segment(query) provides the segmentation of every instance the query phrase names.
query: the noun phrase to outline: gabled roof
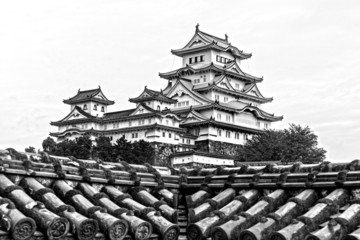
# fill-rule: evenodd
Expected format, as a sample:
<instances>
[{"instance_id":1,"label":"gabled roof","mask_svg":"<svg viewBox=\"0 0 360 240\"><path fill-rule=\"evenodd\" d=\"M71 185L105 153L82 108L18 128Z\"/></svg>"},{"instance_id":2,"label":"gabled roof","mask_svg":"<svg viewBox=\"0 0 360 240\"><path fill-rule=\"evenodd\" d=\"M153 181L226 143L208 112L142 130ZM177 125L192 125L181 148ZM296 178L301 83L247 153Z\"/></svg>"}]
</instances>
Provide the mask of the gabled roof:
<instances>
[{"instance_id":1,"label":"gabled roof","mask_svg":"<svg viewBox=\"0 0 360 240\"><path fill-rule=\"evenodd\" d=\"M169 98L168 97L164 95L162 91L161 92L149 89L146 86L144 90L138 97L134 98L130 98L129 101L135 103L144 102L149 101L156 100L164 102L173 103L177 102L177 100Z\"/></svg>"},{"instance_id":2,"label":"gabled roof","mask_svg":"<svg viewBox=\"0 0 360 240\"><path fill-rule=\"evenodd\" d=\"M178 89L182 87L186 92L187 94L200 102L205 103L211 103L212 101L204 97L200 94L192 90L193 86L190 80L182 79L178 79L173 86L169 91L167 94L167 96L173 98L175 94L173 96L172 94Z\"/></svg>"},{"instance_id":3,"label":"gabled roof","mask_svg":"<svg viewBox=\"0 0 360 240\"><path fill-rule=\"evenodd\" d=\"M210 119L200 114L199 112L192 110L192 107L189 112L186 116L182 123L193 122L199 122L208 120Z\"/></svg>"},{"instance_id":4,"label":"gabled roof","mask_svg":"<svg viewBox=\"0 0 360 240\"><path fill-rule=\"evenodd\" d=\"M247 94L252 92L253 90L254 92L254 94L258 97L270 100L270 101L274 99L272 98L265 98L261 93L256 83L249 83L251 84L246 84L243 89L242 92L247 93Z\"/></svg>"},{"instance_id":5,"label":"gabled roof","mask_svg":"<svg viewBox=\"0 0 360 240\"><path fill-rule=\"evenodd\" d=\"M135 111L136 108L132 109L129 109L120 111L112 112L105 113L102 118L104 120L110 120L126 117L130 116L131 113Z\"/></svg>"},{"instance_id":6,"label":"gabled roof","mask_svg":"<svg viewBox=\"0 0 360 240\"><path fill-rule=\"evenodd\" d=\"M273 114L268 113L263 110L256 107L240 101L233 101L228 103L214 102L210 103L212 104L207 104L198 106L194 106L190 109L178 109L180 110L175 109L171 110L177 114L185 113L188 115L191 111L199 113L201 117L202 116L199 112L199 111L209 109L218 109L231 112L235 112L239 113L249 111L249 112L253 112L256 117L262 119L272 122L279 121L283 119L283 116L276 116Z\"/></svg>"},{"instance_id":7,"label":"gabled roof","mask_svg":"<svg viewBox=\"0 0 360 240\"><path fill-rule=\"evenodd\" d=\"M170 110L159 111L155 110L148 106L144 103L140 103L137 107L137 108L127 110L116 112L112 112L104 114L104 116L99 119L106 122L121 121L119 120L124 121L134 119L140 119L152 117L168 117L175 118L179 121L181 120L175 113L168 111ZM143 108L147 110L147 113L135 114L138 110L139 108Z\"/></svg>"},{"instance_id":8,"label":"gabled roof","mask_svg":"<svg viewBox=\"0 0 360 240\"><path fill-rule=\"evenodd\" d=\"M201 92L203 91L214 90L227 93L233 95L243 98L247 99L261 103L271 102L274 98L266 98L261 94L259 90L255 84L251 85L251 88L247 87L247 92L234 89L225 75L221 75L216 77L210 82L196 85L195 84L193 90L196 91ZM250 90L255 88L256 93L255 95L247 94L251 91ZM224 82L224 84L229 88L225 88L218 85L222 82Z\"/></svg>"},{"instance_id":9,"label":"gabled roof","mask_svg":"<svg viewBox=\"0 0 360 240\"><path fill-rule=\"evenodd\" d=\"M103 93L100 87L100 86L96 89L86 90L82 91L78 90L78 93L74 96L68 99L63 100L64 103L69 104L83 103L92 101L95 102L107 105L111 105L115 103L116 102L107 99Z\"/></svg>"},{"instance_id":10,"label":"gabled roof","mask_svg":"<svg viewBox=\"0 0 360 240\"><path fill-rule=\"evenodd\" d=\"M183 48L175 50L170 50L173 54L178 56L182 56L186 54L203 50L208 49L216 49L220 51L224 51L229 52L235 57L241 59L245 59L250 58L253 54L245 53L229 43L226 35L225 39L220 38L204 32L200 31L197 25L195 33L191 39Z\"/></svg>"},{"instance_id":11,"label":"gabled roof","mask_svg":"<svg viewBox=\"0 0 360 240\"><path fill-rule=\"evenodd\" d=\"M265 112L265 111L253 106L247 106L240 110L242 112L249 111L254 113L257 118L259 118L273 122L277 121L281 121L283 118L283 116L276 116L273 114L272 114Z\"/></svg>"},{"instance_id":12,"label":"gabled roof","mask_svg":"<svg viewBox=\"0 0 360 240\"><path fill-rule=\"evenodd\" d=\"M148 106L147 105L147 104L141 102L135 109L131 114L130 112L130 116L133 115L140 115L145 113L135 114L141 109L144 109L148 111L146 113L153 113L158 112L152 108Z\"/></svg>"},{"instance_id":13,"label":"gabled roof","mask_svg":"<svg viewBox=\"0 0 360 240\"><path fill-rule=\"evenodd\" d=\"M97 117L93 116L90 114L81 109L80 107L76 106L75 106L71 112L66 116L62 119L58 121L53 122L49 123L54 126L59 126L65 124L65 123L68 124L74 123L73 124L81 122L86 122L93 121L97 120Z\"/></svg>"},{"instance_id":14,"label":"gabled roof","mask_svg":"<svg viewBox=\"0 0 360 240\"><path fill-rule=\"evenodd\" d=\"M193 65L188 65L184 67L168 72L164 73L159 73L159 77L166 79L172 79L180 77L184 74L186 73L187 74L192 73L192 74L205 71L214 71L214 72L228 75L237 79L240 79L249 82L259 82L263 81L263 78L253 76L249 74L242 71L236 62L233 61L228 63L223 67L212 62L210 63L197 64ZM236 71L234 70L232 69L236 69Z\"/></svg>"}]
</instances>

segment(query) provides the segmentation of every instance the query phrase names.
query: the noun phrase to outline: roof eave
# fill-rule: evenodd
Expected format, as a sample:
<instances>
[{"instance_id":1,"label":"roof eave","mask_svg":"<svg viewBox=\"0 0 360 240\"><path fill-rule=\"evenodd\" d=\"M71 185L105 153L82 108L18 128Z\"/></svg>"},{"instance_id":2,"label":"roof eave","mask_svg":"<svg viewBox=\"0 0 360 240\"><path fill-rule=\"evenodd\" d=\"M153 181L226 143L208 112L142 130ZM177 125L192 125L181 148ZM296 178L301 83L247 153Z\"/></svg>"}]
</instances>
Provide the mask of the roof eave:
<instances>
[{"instance_id":1,"label":"roof eave","mask_svg":"<svg viewBox=\"0 0 360 240\"><path fill-rule=\"evenodd\" d=\"M63 103L68 104L74 104L81 103L92 102L90 101L100 103L107 105L112 105L116 102L115 101L105 100L103 100L95 98L88 98L86 99L73 100L67 99L63 100Z\"/></svg>"}]
</instances>

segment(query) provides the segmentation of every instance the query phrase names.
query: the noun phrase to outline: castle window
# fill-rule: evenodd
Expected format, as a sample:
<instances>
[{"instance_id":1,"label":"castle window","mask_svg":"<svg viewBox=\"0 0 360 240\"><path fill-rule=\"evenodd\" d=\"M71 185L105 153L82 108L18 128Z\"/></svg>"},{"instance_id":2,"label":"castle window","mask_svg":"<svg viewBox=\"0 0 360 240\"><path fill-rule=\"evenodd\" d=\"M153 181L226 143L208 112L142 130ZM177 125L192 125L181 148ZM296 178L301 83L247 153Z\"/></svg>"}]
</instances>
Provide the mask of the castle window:
<instances>
[{"instance_id":1,"label":"castle window","mask_svg":"<svg viewBox=\"0 0 360 240\"><path fill-rule=\"evenodd\" d=\"M107 130L107 125L105 123L104 127L104 130Z\"/></svg>"},{"instance_id":2,"label":"castle window","mask_svg":"<svg viewBox=\"0 0 360 240\"><path fill-rule=\"evenodd\" d=\"M260 122L258 120L256 123L257 128L258 127L260 127Z\"/></svg>"},{"instance_id":3,"label":"castle window","mask_svg":"<svg viewBox=\"0 0 360 240\"><path fill-rule=\"evenodd\" d=\"M132 133L132 138L138 138L138 133Z\"/></svg>"},{"instance_id":4,"label":"castle window","mask_svg":"<svg viewBox=\"0 0 360 240\"><path fill-rule=\"evenodd\" d=\"M215 95L215 100L219 101L219 95Z\"/></svg>"},{"instance_id":5,"label":"castle window","mask_svg":"<svg viewBox=\"0 0 360 240\"><path fill-rule=\"evenodd\" d=\"M104 107L103 105L101 108L101 112L105 112Z\"/></svg>"},{"instance_id":6,"label":"castle window","mask_svg":"<svg viewBox=\"0 0 360 240\"><path fill-rule=\"evenodd\" d=\"M244 134L244 140L248 140L248 135L246 134Z\"/></svg>"},{"instance_id":7,"label":"castle window","mask_svg":"<svg viewBox=\"0 0 360 240\"><path fill-rule=\"evenodd\" d=\"M169 134L169 138L172 138L172 134L170 132Z\"/></svg>"},{"instance_id":8,"label":"castle window","mask_svg":"<svg viewBox=\"0 0 360 240\"><path fill-rule=\"evenodd\" d=\"M219 113L217 113L217 120L221 120L221 114Z\"/></svg>"},{"instance_id":9,"label":"castle window","mask_svg":"<svg viewBox=\"0 0 360 240\"><path fill-rule=\"evenodd\" d=\"M166 125L170 124L169 123L169 120L167 118L166 120Z\"/></svg>"},{"instance_id":10,"label":"castle window","mask_svg":"<svg viewBox=\"0 0 360 240\"><path fill-rule=\"evenodd\" d=\"M235 133L235 139L239 139L239 133Z\"/></svg>"},{"instance_id":11,"label":"castle window","mask_svg":"<svg viewBox=\"0 0 360 240\"><path fill-rule=\"evenodd\" d=\"M226 137L229 138L230 138L230 133L231 135L230 131L226 131Z\"/></svg>"},{"instance_id":12,"label":"castle window","mask_svg":"<svg viewBox=\"0 0 360 240\"><path fill-rule=\"evenodd\" d=\"M224 57L220 57L218 54L216 57L216 61L222 63L227 63L231 61L230 59Z\"/></svg>"},{"instance_id":13,"label":"castle window","mask_svg":"<svg viewBox=\"0 0 360 240\"><path fill-rule=\"evenodd\" d=\"M86 104L84 104L83 109L83 110L87 110L88 109Z\"/></svg>"},{"instance_id":14,"label":"castle window","mask_svg":"<svg viewBox=\"0 0 360 240\"><path fill-rule=\"evenodd\" d=\"M237 82L235 85L236 90L237 89L241 88L240 87L240 86Z\"/></svg>"},{"instance_id":15,"label":"castle window","mask_svg":"<svg viewBox=\"0 0 360 240\"><path fill-rule=\"evenodd\" d=\"M133 126L132 125L132 122L130 120L129 122L129 127Z\"/></svg>"},{"instance_id":16,"label":"castle window","mask_svg":"<svg viewBox=\"0 0 360 240\"><path fill-rule=\"evenodd\" d=\"M151 119L148 119L148 123L151 124Z\"/></svg>"},{"instance_id":17,"label":"castle window","mask_svg":"<svg viewBox=\"0 0 360 240\"><path fill-rule=\"evenodd\" d=\"M230 122L231 120L231 116L230 115L226 115L226 121Z\"/></svg>"},{"instance_id":18,"label":"castle window","mask_svg":"<svg viewBox=\"0 0 360 240\"><path fill-rule=\"evenodd\" d=\"M190 144L190 139L186 139L186 143L189 144Z\"/></svg>"},{"instance_id":19,"label":"castle window","mask_svg":"<svg viewBox=\"0 0 360 240\"><path fill-rule=\"evenodd\" d=\"M264 128L267 129L268 129L269 125L268 123L264 123Z\"/></svg>"},{"instance_id":20,"label":"castle window","mask_svg":"<svg viewBox=\"0 0 360 240\"><path fill-rule=\"evenodd\" d=\"M199 136L200 132L200 129L198 128L194 130L194 135Z\"/></svg>"},{"instance_id":21,"label":"castle window","mask_svg":"<svg viewBox=\"0 0 360 240\"><path fill-rule=\"evenodd\" d=\"M228 101L228 97L224 97L224 102L227 102Z\"/></svg>"},{"instance_id":22,"label":"castle window","mask_svg":"<svg viewBox=\"0 0 360 240\"><path fill-rule=\"evenodd\" d=\"M162 136L165 137L165 132L162 132Z\"/></svg>"},{"instance_id":23,"label":"castle window","mask_svg":"<svg viewBox=\"0 0 360 240\"><path fill-rule=\"evenodd\" d=\"M218 130L217 133L217 135L221 137L221 130Z\"/></svg>"},{"instance_id":24,"label":"castle window","mask_svg":"<svg viewBox=\"0 0 360 240\"><path fill-rule=\"evenodd\" d=\"M160 106L158 104L157 108L157 111L160 111Z\"/></svg>"},{"instance_id":25,"label":"castle window","mask_svg":"<svg viewBox=\"0 0 360 240\"><path fill-rule=\"evenodd\" d=\"M200 62L204 62L204 55L201 55L200 58Z\"/></svg>"},{"instance_id":26,"label":"castle window","mask_svg":"<svg viewBox=\"0 0 360 240\"><path fill-rule=\"evenodd\" d=\"M97 105L94 105L93 110L97 111Z\"/></svg>"},{"instance_id":27,"label":"castle window","mask_svg":"<svg viewBox=\"0 0 360 240\"><path fill-rule=\"evenodd\" d=\"M192 58L189 58L189 64L192 64Z\"/></svg>"}]
</instances>

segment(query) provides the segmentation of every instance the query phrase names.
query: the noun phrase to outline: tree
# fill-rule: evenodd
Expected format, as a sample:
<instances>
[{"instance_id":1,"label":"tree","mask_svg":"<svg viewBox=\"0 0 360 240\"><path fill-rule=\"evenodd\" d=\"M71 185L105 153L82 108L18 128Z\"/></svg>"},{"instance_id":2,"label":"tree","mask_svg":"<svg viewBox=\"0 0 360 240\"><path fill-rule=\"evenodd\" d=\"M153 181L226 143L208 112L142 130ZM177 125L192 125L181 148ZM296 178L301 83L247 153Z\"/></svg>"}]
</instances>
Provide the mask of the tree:
<instances>
[{"instance_id":1,"label":"tree","mask_svg":"<svg viewBox=\"0 0 360 240\"><path fill-rule=\"evenodd\" d=\"M30 153L36 153L36 151L34 147L30 146L27 148L25 148L25 152Z\"/></svg>"},{"instance_id":2,"label":"tree","mask_svg":"<svg viewBox=\"0 0 360 240\"><path fill-rule=\"evenodd\" d=\"M132 143L128 141L123 137L117 140L115 144L112 144L110 138L104 136L100 136L95 140L96 144L93 146L92 140L87 136L82 136L74 140L67 140L57 143L51 138L49 137L43 141L43 147L44 151L51 155L64 156L68 157L71 156L81 159L98 158L104 161L124 161L135 164L146 164L144 163L154 164L155 156L155 151L151 144L143 140L137 141Z\"/></svg>"},{"instance_id":3,"label":"tree","mask_svg":"<svg viewBox=\"0 0 360 240\"><path fill-rule=\"evenodd\" d=\"M47 137L44 141L43 139L42 145L44 152L47 152L49 154L54 154L56 150L57 146L57 145L53 138L49 137Z\"/></svg>"},{"instance_id":4,"label":"tree","mask_svg":"<svg viewBox=\"0 0 360 240\"><path fill-rule=\"evenodd\" d=\"M295 162L299 161L305 163L315 163L322 162L325 158L326 151L322 148L318 148L318 136L314 134L308 126L304 128L299 125L294 124L290 124L289 129L279 130L266 130L262 133L254 136L252 139L248 140L244 146L237 152L236 159L241 162L248 161L248 162L257 161L280 161L284 163Z\"/></svg>"},{"instance_id":5,"label":"tree","mask_svg":"<svg viewBox=\"0 0 360 240\"><path fill-rule=\"evenodd\" d=\"M143 141L145 140L136 141L132 143L128 141L123 137L119 139L118 139L115 145L114 146L114 154L119 160L134 164L146 164L144 163L154 164L155 157L155 153L154 149L149 142Z\"/></svg>"},{"instance_id":6,"label":"tree","mask_svg":"<svg viewBox=\"0 0 360 240\"><path fill-rule=\"evenodd\" d=\"M136 158L135 158L133 163L136 164L146 164L144 163L154 164L155 157L155 153L154 149L150 144L149 142L142 140L138 141L135 141L133 144L133 152Z\"/></svg>"},{"instance_id":7,"label":"tree","mask_svg":"<svg viewBox=\"0 0 360 240\"><path fill-rule=\"evenodd\" d=\"M114 153L114 146L113 146L109 137L101 136L95 140L96 144L93 148L94 156L104 161L108 161L111 162L115 161L116 157L116 156Z\"/></svg>"},{"instance_id":8,"label":"tree","mask_svg":"<svg viewBox=\"0 0 360 240\"><path fill-rule=\"evenodd\" d=\"M78 138L76 138L75 143L70 149L72 150L72 156L76 157L74 158L85 159L90 159L92 151L92 141L89 136L85 135Z\"/></svg>"}]
</instances>

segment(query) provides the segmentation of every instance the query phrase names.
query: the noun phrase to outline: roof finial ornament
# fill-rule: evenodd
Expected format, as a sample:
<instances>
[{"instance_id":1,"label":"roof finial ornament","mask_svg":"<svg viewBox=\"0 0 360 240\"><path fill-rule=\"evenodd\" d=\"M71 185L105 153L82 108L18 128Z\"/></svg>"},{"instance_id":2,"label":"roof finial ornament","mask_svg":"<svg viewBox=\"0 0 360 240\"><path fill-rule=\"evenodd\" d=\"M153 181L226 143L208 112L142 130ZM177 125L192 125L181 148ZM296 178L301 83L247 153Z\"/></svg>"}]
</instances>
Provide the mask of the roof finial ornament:
<instances>
[{"instance_id":1,"label":"roof finial ornament","mask_svg":"<svg viewBox=\"0 0 360 240\"><path fill-rule=\"evenodd\" d=\"M199 23L197 23L196 28L196 32L200 31L199 30Z\"/></svg>"},{"instance_id":2,"label":"roof finial ornament","mask_svg":"<svg viewBox=\"0 0 360 240\"><path fill-rule=\"evenodd\" d=\"M80 92L80 88L79 87L78 92Z\"/></svg>"},{"instance_id":3,"label":"roof finial ornament","mask_svg":"<svg viewBox=\"0 0 360 240\"><path fill-rule=\"evenodd\" d=\"M147 85L145 85L145 89L147 89Z\"/></svg>"},{"instance_id":4,"label":"roof finial ornament","mask_svg":"<svg viewBox=\"0 0 360 240\"><path fill-rule=\"evenodd\" d=\"M228 41L228 36L225 32L225 39L227 43Z\"/></svg>"}]
</instances>

